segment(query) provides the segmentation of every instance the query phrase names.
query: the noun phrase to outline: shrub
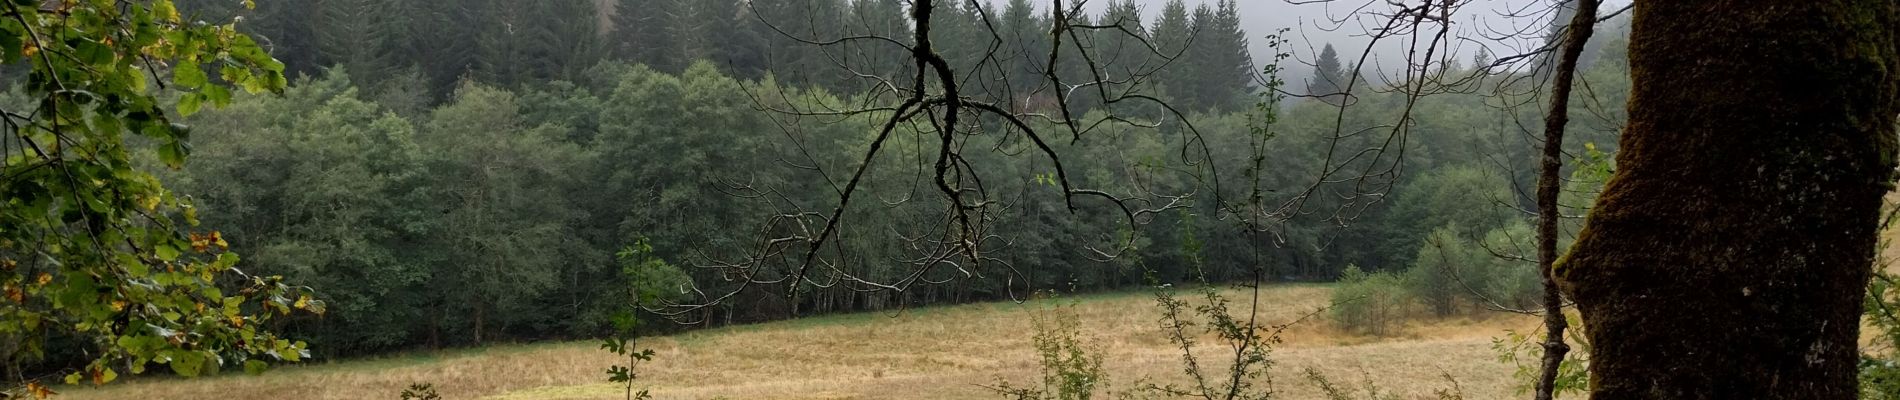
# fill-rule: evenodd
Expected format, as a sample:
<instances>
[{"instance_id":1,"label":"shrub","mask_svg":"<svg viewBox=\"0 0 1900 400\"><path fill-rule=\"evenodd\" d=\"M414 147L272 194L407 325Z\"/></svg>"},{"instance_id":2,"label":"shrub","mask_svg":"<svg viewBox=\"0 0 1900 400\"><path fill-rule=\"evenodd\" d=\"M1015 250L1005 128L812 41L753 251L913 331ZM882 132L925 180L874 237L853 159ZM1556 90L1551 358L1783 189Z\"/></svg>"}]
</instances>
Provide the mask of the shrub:
<instances>
[{"instance_id":1,"label":"shrub","mask_svg":"<svg viewBox=\"0 0 1900 400\"><path fill-rule=\"evenodd\" d=\"M1032 319L1036 332L1033 338L1043 376L1040 388L1026 388L1013 386L1005 380L991 389L1012 399L1025 400L1086 400L1092 398L1099 386L1105 386L1106 376L1099 351L1085 342L1080 331L1081 324L1072 304L1060 305L1033 315Z\"/></svg>"},{"instance_id":2,"label":"shrub","mask_svg":"<svg viewBox=\"0 0 1900 400\"><path fill-rule=\"evenodd\" d=\"M1534 241L1536 236L1530 225L1520 222L1506 227L1487 232L1482 247L1475 254L1482 262L1473 262L1473 272L1464 276L1491 301L1501 306L1521 310L1541 309L1543 297L1542 274L1528 257L1534 257Z\"/></svg>"},{"instance_id":3,"label":"shrub","mask_svg":"<svg viewBox=\"0 0 1900 400\"><path fill-rule=\"evenodd\" d=\"M1519 223L1486 232L1482 242L1475 242L1458 234L1456 227L1448 226L1436 230L1427 237L1410 268L1404 272L1406 293L1438 317L1452 316L1460 311L1460 305L1467 302L1489 308L1528 310L1540 308L1543 296L1542 277L1535 264L1529 259L1535 234L1526 223Z\"/></svg>"},{"instance_id":4,"label":"shrub","mask_svg":"<svg viewBox=\"0 0 1900 400\"><path fill-rule=\"evenodd\" d=\"M1349 265L1342 273L1339 284L1333 294L1330 313L1335 323L1345 330L1357 333L1376 335L1386 335L1392 333L1392 329L1401 319L1404 306L1408 300L1400 277L1387 272L1366 273L1355 265Z\"/></svg>"}]
</instances>

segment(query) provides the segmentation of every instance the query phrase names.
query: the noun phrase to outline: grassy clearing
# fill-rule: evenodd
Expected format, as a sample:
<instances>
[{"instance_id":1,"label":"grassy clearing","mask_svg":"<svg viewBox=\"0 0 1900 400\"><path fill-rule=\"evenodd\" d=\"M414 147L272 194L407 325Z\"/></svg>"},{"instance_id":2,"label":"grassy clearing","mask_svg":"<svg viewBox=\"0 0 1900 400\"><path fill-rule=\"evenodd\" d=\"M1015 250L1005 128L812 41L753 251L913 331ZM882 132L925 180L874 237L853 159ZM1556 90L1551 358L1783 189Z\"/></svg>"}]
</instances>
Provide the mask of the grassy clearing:
<instances>
[{"instance_id":1,"label":"grassy clearing","mask_svg":"<svg viewBox=\"0 0 1900 400\"><path fill-rule=\"evenodd\" d=\"M902 313L846 315L701 331L642 341L659 352L656 362L641 366L644 384L660 399L944 399L999 398L977 385L995 384L999 378L1030 384L1037 376L1030 315L1051 302L1047 300L1024 304L996 303L930 308ZM589 341L509 346L281 368L261 376L228 376L194 380L140 379L102 388L69 387L62 390L68 399L392 399L409 383L432 382L446 399L606 399L619 397L622 389L604 382L603 368L616 360ZM1490 342L1507 329L1532 330L1538 322L1531 318L1494 314L1482 319L1458 319L1411 324L1398 337L1374 338L1342 334L1321 320L1294 326L1274 354L1276 386L1286 399L1319 398L1299 371L1313 366L1341 381L1361 382L1369 378L1384 390L1406 394L1407 399L1450 385L1450 375L1471 399L1505 398L1515 393L1512 366L1497 362ZM1160 333L1152 297L1144 292L1071 297L1052 301L1075 302L1085 335L1098 346L1115 389L1142 380L1167 383L1179 375L1179 353ZM1291 285L1264 289L1260 318L1271 325L1290 322L1325 305L1331 288L1319 285ZM1219 345L1202 341L1209 357Z\"/></svg>"}]
</instances>

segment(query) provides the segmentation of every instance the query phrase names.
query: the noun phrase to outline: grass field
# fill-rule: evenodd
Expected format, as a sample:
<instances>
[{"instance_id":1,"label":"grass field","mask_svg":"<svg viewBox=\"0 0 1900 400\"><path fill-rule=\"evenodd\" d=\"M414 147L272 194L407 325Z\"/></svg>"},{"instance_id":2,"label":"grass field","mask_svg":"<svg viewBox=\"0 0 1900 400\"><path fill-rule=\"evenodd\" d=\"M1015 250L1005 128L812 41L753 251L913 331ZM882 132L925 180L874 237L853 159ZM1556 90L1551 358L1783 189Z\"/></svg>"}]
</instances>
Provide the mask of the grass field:
<instances>
[{"instance_id":1,"label":"grass field","mask_svg":"<svg viewBox=\"0 0 1900 400\"><path fill-rule=\"evenodd\" d=\"M655 362L641 366L642 380L659 399L943 399L1002 398L982 387L1003 380L1033 384L1038 376L1031 315L1058 302L1075 304L1085 338L1097 346L1113 387L1123 388L1142 378L1152 382L1180 382L1180 353L1161 335L1152 295L1140 293L1094 295L1025 303L994 303L920 309L897 314L843 315L701 331L642 341L659 353ZM134 379L102 388L68 387L60 389L65 399L394 399L403 388L415 382L431 382L446 399L607 399L620 397L622 388L606 383L603 368L617 360L591 342L518 345L278 368L261 376L238 375L191 380L159 378ZM1478 318L1413 323L1397 337L1373 338L1343 334L1321 319L1294 326L1272 355L1274 386L1285 399L1319 399L1317 389L1305 379L1302 370L1312 366L1346 382L1371 382L1408 400L1454 384L1471 399L1506 398L1515 393L1514 366L1498 362L1491 341L1508 329L1532 332L1538 321L1528 317L1495 314ZM1264 290L1260 318L1270 324L1284 324L1325 305L1331 288L1320 285L1272 286ZM1211 354L1220 345L1205 339L1199 351Z\"/></svg>"}]
</instances>

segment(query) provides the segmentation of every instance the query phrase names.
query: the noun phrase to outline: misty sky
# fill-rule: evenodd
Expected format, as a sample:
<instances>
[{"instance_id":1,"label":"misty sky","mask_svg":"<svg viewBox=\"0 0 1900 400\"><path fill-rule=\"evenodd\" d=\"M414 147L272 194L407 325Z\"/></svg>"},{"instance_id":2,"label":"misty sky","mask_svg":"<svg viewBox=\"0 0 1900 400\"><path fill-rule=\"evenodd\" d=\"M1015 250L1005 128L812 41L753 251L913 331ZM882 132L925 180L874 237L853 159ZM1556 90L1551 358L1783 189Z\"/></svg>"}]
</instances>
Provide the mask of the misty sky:
<instances>
[{"instance_id":1,"label":"misty sky","mask_svg":"<svg viewBox=\"0 0 1900 400\"><path fill-rule=\"evenodd\" d=\"M1367 31L1377 26L1361 26L1384 21L1369 16L1353 19L1353 15L1363 15L1365 11L1383 11L1388 9L1383 0L1370 0L1375 6L1356 13L1355 7L1367 4L1369 0L1338 0L1326 3L1291 4L1284 0L1238 0L1243 26L1248 32L1251 49L1257 64L1270 60L1265 35L1286 27L1293 56L1283 67L1288 71L1283 78L1296 86L1311 74L1309 64L1324 44L1333 44L1345 63L1355 61L1368 44ZM1543 32L1552 17L1547 11L1554 0L1473 0L1463 7L1454 18L1454 37L1465 38L1455 42L1453 49L1465 62L1482 46L1493 54L1518 54L1542 46L1541 37L1499 41L1490 39L1518 31ZM1390 70L1401 62L1406 47L1396 39L1386 39L1374 52L1368 70L1376 64ZM1142 7L1144 23L1151 25L1167 0L1136 0ZM1087 0L1086 6L1092 15L1099 15L1110 0ZM1606 0L1602 12L1607 13L1629 4L1629 0ZM1202 3L1212 6L1215 0L1184 0L1190 10ZM1333 21L1346 20L1344 24Z\"/></svg>"}]
</instances>

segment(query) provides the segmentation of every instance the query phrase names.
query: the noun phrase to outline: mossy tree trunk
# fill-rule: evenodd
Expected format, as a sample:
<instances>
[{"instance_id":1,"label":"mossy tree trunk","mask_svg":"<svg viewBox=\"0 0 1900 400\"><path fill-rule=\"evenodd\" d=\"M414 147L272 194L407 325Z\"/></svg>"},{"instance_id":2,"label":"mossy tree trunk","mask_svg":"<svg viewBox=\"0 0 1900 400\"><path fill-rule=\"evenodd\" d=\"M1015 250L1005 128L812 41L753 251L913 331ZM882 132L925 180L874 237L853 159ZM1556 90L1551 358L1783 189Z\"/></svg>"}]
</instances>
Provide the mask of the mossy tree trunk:
<instances>
[{"instance_id":1,"label":"mossy tree trunk","mask_svg":"<svg viewBox=\"0 0 1900 400\"><path fill-rule=\"evenodd\" d=\"M1592 399L1854 399L1860 303L1874 255L1881 196L1892 188L1900 59L1900 2L1889 0L1637 0L1630 51L1633 88L1628 122L1614 174L1569 256L1555 268L1564 289L1580 308L1591 345Z\"/></svg>"}]
</instances>

